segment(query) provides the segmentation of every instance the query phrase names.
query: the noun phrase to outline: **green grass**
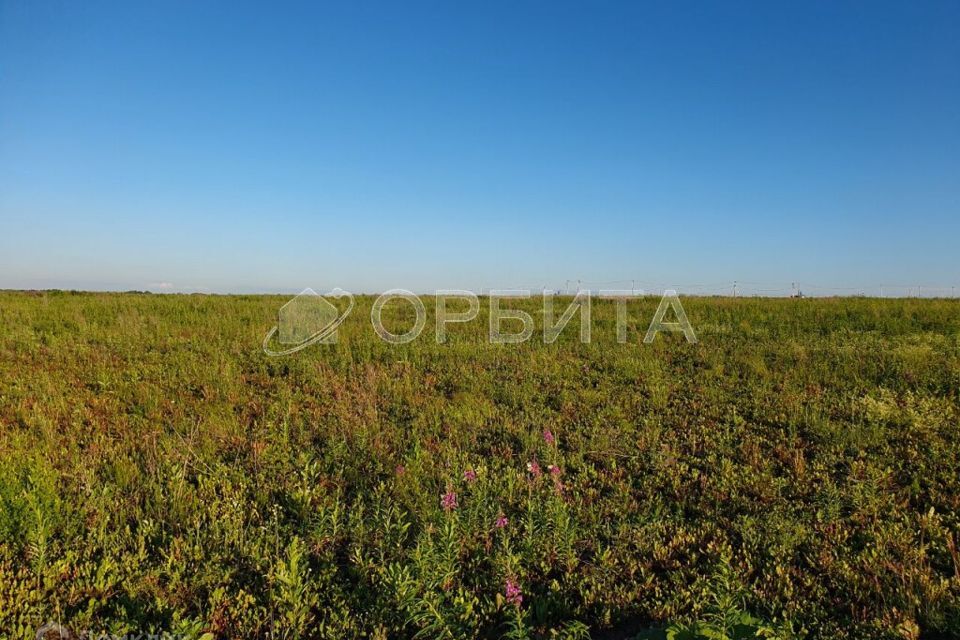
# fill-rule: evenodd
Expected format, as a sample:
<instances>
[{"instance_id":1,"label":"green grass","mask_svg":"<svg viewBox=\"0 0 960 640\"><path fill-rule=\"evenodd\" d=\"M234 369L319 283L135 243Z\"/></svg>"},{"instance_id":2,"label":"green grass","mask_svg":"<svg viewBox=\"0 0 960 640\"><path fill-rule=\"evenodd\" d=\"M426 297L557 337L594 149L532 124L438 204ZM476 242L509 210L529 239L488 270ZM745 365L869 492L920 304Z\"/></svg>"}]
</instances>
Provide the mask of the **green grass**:
<instances>
[{"instance_id":1,"label":"green grass","mask_svg":"<svg viewBox=\"0 0 960 640\"><path fill-rule=\"evenodd\" d=\"M370 298L360 298L334 346L316 345L285 359L268 358L259 346L285 297L156 296L135 294L0 293L0 637L29 638L50 619L89 633L166 632L221 638L723 637L896 638L960 636L960 306L957 301L846 299L817 300L683 299L700 342L690 346L679 335L660 335L652 345L639 344L659 300L631 302L629 344L616 344L613 303L594 301L593 344L579 344L575 317L555 345L536 339L522 345L487 345L485 303L474 323L449 326L449 344L434 344L432 317L419 341L398 347L378 340L369 325ZM507 580L521 588L522 604L506 598ZM457 508L444 510L440 495L455 492ZM539 320L533 301L522 304Z\"/></svg>"}]
</instances>

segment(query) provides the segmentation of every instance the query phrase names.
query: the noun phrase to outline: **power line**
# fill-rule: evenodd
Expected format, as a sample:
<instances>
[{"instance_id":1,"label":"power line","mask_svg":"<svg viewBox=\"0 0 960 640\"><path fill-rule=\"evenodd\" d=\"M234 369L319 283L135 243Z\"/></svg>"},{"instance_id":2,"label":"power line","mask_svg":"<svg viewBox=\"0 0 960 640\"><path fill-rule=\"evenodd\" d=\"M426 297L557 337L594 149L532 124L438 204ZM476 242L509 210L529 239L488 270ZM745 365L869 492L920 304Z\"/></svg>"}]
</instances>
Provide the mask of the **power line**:
<instances>
[{"instance_id":1,"label":"power line","mask_svg":"<svg viewBox=\"0 0 960 640\"><path fill-rule=\"evenodd\" d=\"M661 294L666 290L674 290L683 295L700 295L774 297L862 297L873 296L885 298L958 298L958 285L933 285L923 284L901 285L882 284L867 286L851 286L847 284L829 285L799 281L785 282L768 282L735 280L731 282L695 283L686 284L665 282L656 282L638 279L626 279L597 281L571 278L565 280L563 287L550 287L542 284L526 286L498 287L484 287L480 289L481 295L497 289L502 290L540 292L547 291L563 292L569 295L579 292L603 291L604 287L621 285L635 295Z\"/></svg>"}]
</instances>

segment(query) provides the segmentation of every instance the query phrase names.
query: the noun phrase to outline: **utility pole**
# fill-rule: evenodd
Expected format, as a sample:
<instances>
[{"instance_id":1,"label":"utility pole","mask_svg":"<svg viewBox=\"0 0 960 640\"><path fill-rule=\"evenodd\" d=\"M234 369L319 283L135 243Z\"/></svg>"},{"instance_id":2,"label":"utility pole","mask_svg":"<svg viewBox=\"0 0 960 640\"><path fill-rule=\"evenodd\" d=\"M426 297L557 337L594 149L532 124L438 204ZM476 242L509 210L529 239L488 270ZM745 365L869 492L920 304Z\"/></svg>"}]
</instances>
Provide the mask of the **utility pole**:
<instances>
[{"instance_id":1,"label":"utility pole","mask_svg":"<svg viewBox=\"0 0 960 640\"><path fill-rule=\"evenodd\" d=\"M733 297L736 298L737 296L737 283L735 280L733 283Z\"/></svg>"},{"instance_id":2,"label":"utility pole","mask_svg":"<svg viewBox=\"0 0 960 640\"><path fill-rule=\"evenodd\" d=\"M631 280L631 295L634 296L635 296L635 280Z\"/></svg>"}]
</instances>

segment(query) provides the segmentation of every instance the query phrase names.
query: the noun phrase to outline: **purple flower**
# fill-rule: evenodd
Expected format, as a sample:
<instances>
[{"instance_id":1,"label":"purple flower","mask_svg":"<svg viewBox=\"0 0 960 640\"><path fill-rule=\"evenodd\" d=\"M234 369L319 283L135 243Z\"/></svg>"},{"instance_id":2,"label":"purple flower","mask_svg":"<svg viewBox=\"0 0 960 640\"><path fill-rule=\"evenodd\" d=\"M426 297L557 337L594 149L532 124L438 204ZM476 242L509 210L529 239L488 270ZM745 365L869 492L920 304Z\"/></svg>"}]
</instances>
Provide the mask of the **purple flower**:
<instances>
[{"instance_id":1,"label":"purple flower","mask_svg":"<svg viewBox=\"0 0 960 640\"><path fill-rule=\"evenodd\" d=\"M546 443L551 445L555 443L555 438L550 429L545 429L543 432L543 437Z\"/></svg>"},{"instance_id":2,"label":"purple flower","mask_svg":"<svg viewBox=\"0 0 960 640\"><path fill-rule=\"evenodd\" d=\"M452 491L449 491L441 496L441 504L442 508L446 511L451 511L457 508L458 506L456 493Z\"/></svg>"},{"instance_id":3,"label":"purple flower","mask_svg":"<svg viewBox=\"0 0 960 640\"><path fill-rule=\"evenodd\" d=\"M552 476L556 477L560 475L561 471L559 467L554 465L548 465L548 470Z\"/></svg>"},{"instance_id":4,"label":"purple flower","mask_svg":"<svg viewBox=\"0 0 960 640\"><path fill-rule=\"evenodd\" d=\"M539 477L542 473L541 469L537 461L532 461L527 463L527 470L535 477Z\"/></svg>"},{"instance_id":5,"label":"purple flower","mask_svg":"<svg viewBox=\"0 0 960 640\"><path fill-rule=\"evenodd\" d=\"M469 482L474 482L477 478L477 473L472 469L467 469L464 473L464 479Z\"/></svg>"},{"instance_id":6,"label":"purple flower","mask_svg":"<svg viewBox=\"0 0 960 640\"><path fill-rule=\"evenodd\" d=\"M511 579L507 578L505 585L505 595L507 602L508 602L518 607L522 604L523 596L520 587Z\"/></svg>"},{"instance_id":7,"label":"purple flower","mask_svg":"<svg viewBox=\"0 0 960 640\"><path fill-rule=\"evenodd\" d=\"M508 518L501 513L495 521L495 527L499 529L505 528L508 524Z\"/></svg>"}]
</instances>

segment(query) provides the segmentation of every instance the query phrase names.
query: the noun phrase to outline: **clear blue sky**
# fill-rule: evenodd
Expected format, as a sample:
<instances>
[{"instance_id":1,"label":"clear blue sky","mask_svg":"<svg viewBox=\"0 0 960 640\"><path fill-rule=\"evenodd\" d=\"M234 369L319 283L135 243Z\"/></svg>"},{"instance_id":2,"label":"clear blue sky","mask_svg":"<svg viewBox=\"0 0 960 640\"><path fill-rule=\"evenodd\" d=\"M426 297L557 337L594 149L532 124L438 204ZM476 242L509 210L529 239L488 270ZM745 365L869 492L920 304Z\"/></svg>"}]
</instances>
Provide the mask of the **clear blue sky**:
<instances>
[{"instance_id":1,"label":"clear blue sky","mask_svg":"<svg viewBox=\"0 0 960 640\"><path fill-rule=\"evenodd\" d=\"M279 4L228 2L0 2L0 288L51 287L233 291L282 291L339 286L356 291L411 288L563 285L565 280L706 283L744 281L872 287L881 284L960 284L960 2L804 2L398 3Z\"/></svg>"}]
</instances>

